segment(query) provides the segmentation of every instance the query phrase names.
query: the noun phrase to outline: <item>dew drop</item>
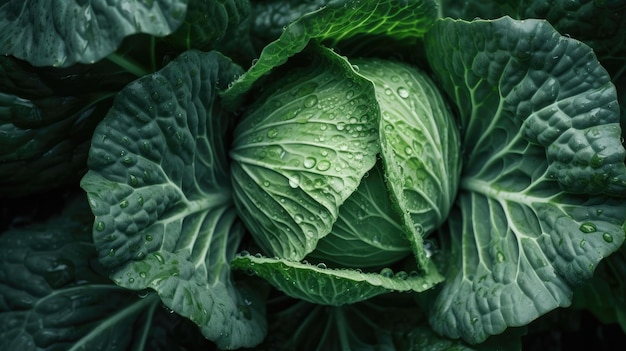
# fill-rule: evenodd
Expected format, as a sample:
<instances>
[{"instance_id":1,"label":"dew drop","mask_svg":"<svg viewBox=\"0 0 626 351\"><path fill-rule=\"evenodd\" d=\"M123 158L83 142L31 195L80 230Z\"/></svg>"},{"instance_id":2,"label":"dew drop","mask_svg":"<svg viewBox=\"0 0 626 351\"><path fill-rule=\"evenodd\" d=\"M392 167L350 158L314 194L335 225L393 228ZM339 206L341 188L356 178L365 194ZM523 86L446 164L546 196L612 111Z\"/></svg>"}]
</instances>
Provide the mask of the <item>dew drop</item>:
<instances>
[{"instance_id":1,"label":"dew drop","mask_svg":"<svg viewBox=\"0 0 626 351\"><path fill-rule=\"evenodd\" d=\"M304 217L302 215L298 214L297 213L294 217L294 221L298 224L302 223L304 221Z\"/></svg>"},{"instance_id":2,"label":"dew drop","mask_svg":"<svg viewBox=\"0 0 626 351\"><path fill-rule=\"evenodd\" d=\"M415 232L420 235L423 235L424 231L423 227L419 224L417 224L413 227L415 228Z\"/></svg>"},{"instance_id":3,"label":"dew drop","mask_svg":"<svg viewBox=\"0 0 626 351\"><path fill-rule=\"evenodd\" d=\"M303 163L304 168L310 169L314 167L315 166L317 162L315 158L311 157L306 157Z\"/></svg>"},{"instance_id":4,"label":"dew drop","mask_svg":"<svg viewBox=\"0 0 626 351\"><path fill-rule=\"evenodd\" d=\"M582 223L579 229L584 233L593 233L597 231L597 228L595 224L590 222L584 222L586 223Z\"/></svg>"},{"instance_id":5,"label":"dew drop","mask_svg":"<svg viewBox=\"0 0 626 351\"><path fill-rule=\"evenodd\" d=\"M319 262L321 263L319 263L315 266L320 269L326 269L327 267L325 263Z\"/></svg>"},{"instance_id":6,"label":"dew drop","mask_svg":"<svg viewBox=\"0 0 626 351\"><path fill-rule=\"evenodd\" d=\"M152 235L146 235L145 238L145 240L149 242L153 240L153 239Z\"/></svg>"},{"instance_id":7,"label":"dew drop","mask_svg":"<svg viewBox=\"0 0 626 351\"><path fill-rule=\"evenodd\" d=\"M122 200L119 204L119 205L121 208L125 208L129 206L129 201L126 199Z\"/></svg>"},{"instance_id":8,"label":"dew drop","mask_svg":"<svg viewBox=\"0 0 626 351\"><path fill-rule=\"evenodd\" d=\"M602 234L604 235L602 236L604 241L608 243L612 243L613 241L614 240L612 235L606 232Z\"/></svg>"},{"instance_id":9,"label":"dew drop","mask_svg":"<svg viewBox=\"0 0 626 351\"><path fill-rule=\"evenodd\" d=\"M392 269L390 268L384 268L380 270L380 275L388 278L392 278L394 275L394 273Z\"/></svg>"},{"instance_id":10,"label":"dew drop","mask_svg":"<svg viewBox=\"0 0 626 351\"><path fill-rule=\"evenodd\" d=\"M96 224L95 229L98 231L102 231L105 229L105 225L104 222L100 221L99 220Z\"/></svg>"},{"instance_id":11,"label":"dew drop","mask_svg":"<svg viewBox=\"0 0 626 351\"><path fill-rule=\"evenodd\" d=\"M133 186L134 187L138 185L138 180L136 176L132 175L130 175L129 178L129 185Z\"/></svg>"},{"instance_id":12,"label":"dew drop","mask_svg":"<svg viewBox=\"0 0 626 351\"><path fill-rule=\"evenodd\" d=\"M292 178L290 178L288 183L291 188L298 188L299 184L299 179L296 177Z\"/></svg>"},{"instance_id":13,"label":"dew drop","mask_svg":"<svg viewBox=\"0 0 626 351\"><path fill-rule=\"evenodd\" d=\"M163 257L160 253L155 253L153 254L156 259L160 264L164 264L165 262L165 261Z\"/></svg>"},{"instance_id":14,"label":"dew drop","mask_svg":"<svg viewBox=\"0 0 626 351\"><path fill-rule=\"evenodd\" d=\"M269 181L268 182L267 180L263 182L263 184L265 187L269 187L271 185Z\"/></svg>"},{"instance_id":15,"label":"dew drop","mask_svg":"<svg viewBox=\"0 0 626 351\"><path fill-rule=\"evenodd\" d=\"M404 151L405 151L406 155L410 155L414 152L413 151L410 147L406 147Z\"/></svg>"},{"instance_id":16,"label":"dew drop","mask_svg":"<svg viewBox=\"0 0 626 351\"><path fill-rule=\"evenodd\" d=\"M241 257L247 257L251 254L246 250L242 250L238 255Z\"/></svg>"},{"instance_id":17,"label":"dew drop","mask_svg":"<svg viewBox=\"0 0 626 351\"><path fill-rule=\"evenodd\" d=\"M354 92L351 90L349 90L346 94L346 99L348 99L348 100L352 98L354 96Z\"/></svg>"},{"instance_id":18,"label":"dew drop","mask_svg":"<svg viewBox=\"0 0 626 351\"><path fill-rule=\"evenodd\" d=\"M140 272L139 275L141 278L146 278L146 276L147 276L145 272Z\"/></svg>"},{"instance_id":19,"label":"dew drop","mask_svg":"<svg viewBox=\"0 0 626 351\"><path fill-rule=\"evenodd\" d=\"M404 271L398 271L394 276L396 279L405 280L408 278L408 274Z\"/></svg>"},{"instance_id":20,"label":"dew drop","mask_svg":"<svg viewBox=\"0 0 626 351\"><path fill-rule=\"evenodd\" d=\"M317 165L317 170L322 171L326 171L330 169L331 168L331 164L330 162L326 160L321 160Z\"/></svg>"},{"instance_id":21,"label":"dew drop","mask_svg":"<svg viewBox=\"0 0 626 351\"><path fill-rule=\"evenodd\" d=\"M128 279L129 284L130 283L134 283L135 279L131 277L131 278Z\"/></svg>"},{"instance_id":22,"label":"dew drop","mask_svg":"<svg viewBox=\"0 0 626 351\"><path fill-rule=\"evenodd\" d=\"M278 131L275 129L270 129L269 131L268 129L267 136L269 138L274 138L278 135Z\"/></svg>"},{"instance_id":23,"label":"dew drop","mask_svg":"<svg viewBox=\"0 0 626 351\"><path fill-rule=\"evenodd\" d=\"M409 92L406 88L402 87L400 87L397 89L397 93L400 97L405 99L409 97Z\"/></svg>"},{"instance_id":24,"label":"dew drop","mask_svg":"<svg viewBox=\"0 0 626 351\"><path fill-rule=\"evenodd\" d=\"M505 256L501 251L497 251L496 256L496 261L499 263L501 263L505 261L506 260Z\"/></svg>"},{"instance_id":25,"label":"dew drop","mask_svg":"<svg viewBox=\"0 0 626 351\"><path fill-rule=\"evenodd\" d=\"M601 167L604 163L604 159L597 154L594 154L591 159L590 162L590 166L593 168L597 168Z\"/></svg>"},{"instance_id":26,"label":"dew drop","mask_svg":"<svg viewBox=\"0 0 626 351\"><path fill-rule=\"evenodd\" d=\"M304 101L304 105L306 108L310 108L315 106L317 104L318 100L317 96L315 95L311 95L307 97L306 97Z\"/></svg>"},{"instance_id":27,"label":"dew drop","mask_svg":"<svg viewBox=\"0 0 626 351\"><path fill-rule=\"evenodd\" d=\"M338 124L337 122L336 129L339 131L343 131L345 128L345 123L343 122L339 122Z\"/></svg>"}]
</instances>

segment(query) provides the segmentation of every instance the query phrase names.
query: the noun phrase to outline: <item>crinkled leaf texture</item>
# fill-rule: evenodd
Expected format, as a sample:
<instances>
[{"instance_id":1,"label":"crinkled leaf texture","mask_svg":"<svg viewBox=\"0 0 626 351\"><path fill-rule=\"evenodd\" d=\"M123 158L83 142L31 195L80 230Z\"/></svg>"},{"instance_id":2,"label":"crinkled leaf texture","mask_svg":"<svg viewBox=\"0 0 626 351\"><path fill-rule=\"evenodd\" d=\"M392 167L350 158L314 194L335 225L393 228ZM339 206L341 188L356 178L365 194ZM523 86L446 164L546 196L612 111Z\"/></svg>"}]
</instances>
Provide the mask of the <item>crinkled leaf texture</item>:
<instances>
[{"instance_id":1,"label":"crinkled leaf texture","mask_svg":"<svg viewBox=\"0 0 626 351\"><path fill-rule=\"evenodd\" d=\"M264 91L246 111L243 119L236 127L230 156L233 161L231 168L236 204L240 215L256 241L267 255L299 261L316 248L317 241L328 234L337 219L340 205L355 191L364 175L374 166L379 149L377 128L379 113L371 83L354 72L348 61L331 50L313 45L310 52L314 59L307 67L287 71L264 87Z\"/></svg>"},{"instance_id":2,"label":"crinkled leaf texture","mask_svg":"<svg viewBox=\"0 0 626 351\"><path fill-rule=\"evenodd\" d=\"M95 127L102 119L110 107L115 93L135 78L105 60L93 65L81 65L65 68L34 67L13 57L0 57L0 90L8 93L0 93L0 142L0 198L13 198L76 183L86 171L86 162L91 136Z\"/></svg>"},{"instance_id":3,"label":"crinkled leaf texture","mask_svg":"<svg viewBox=\"0 0 626 351\"><path fill-rule=\"evenodd\" d=\"M328 3L316 11L303 15L288 25L278 39L265 46L260 56L253 66L241 76L222 94L228 106L237 104L237 99L249 90L257 80L275 67L284 64L290 57L304 49L312 38L324 42L331 47L336 43L342 40L365 34L382 36L414 43L417 39L421 38L438 16L438 3L433 0L412 0L404 1L382 0L371 1L349 0L335 0Z\"/></svg>"},{"instance_id":4,"label":"crinkled leaf texture","mask_svg":"<svg viewBox=\"0 0 626 351\"><path fill-rule=\"evenodd\" d=\"M209 48L214 48L216 43L222 40L236 41L241 44L243 41L233 40L238 38L234 38L231 34L240 24L245 23L245 19L249 17L251 10L251 5L249 0L226 0L221 1L189 0L185 19L175 32L168 36L166 40L174 46L184 50L192 49L205 50Z\"/></svg>"},{"instance_id":5,"label":"crinkled leaf texture","mask_svg":"<svg viewBox=\"0 0 626 351\"><path fill-rule=\"evenodd\" d=\"M439 227L446 219L457 193L461 165L459 131L453 116L441 93L429 77L415 67L399 62L376 59L363 59L351 61L359 66L359 72L373 82L381 112L379 131L382 157L389 190L397 210L401 213L404 226L419 266L424 270L427 266L428 256L424 248L423 239Z\"/></svg>"},{"instance_id":6,"label":"crinkled leaf texture","mask_svg":"<svg viewBox=\"0 0 626 351\"><path fill-rule=\"evenodd\" d=\"M382 268L402 259L411 253L411 245L404 230L401 217L393 206L384 179L382 163L379 161L376 166L366 173L358 187L339 208L339 215L329 234L318 241L314 251L309 254L306 258L341 266L362 269L373 267Z\"/></svg>"},{"instance_id":7,"label":"crinkled leaf texture","mask_svg":"<svg viewBox=\"0 0 626 351\"><path fill-rule=\"evenodd\" d=\"M570 305L573 288L591 277L598 263L623 244L626 207L624 200L603 195L620 193L625 178L624 151L620 141L619 114L615 91L606 72L599 64L590 48L580 42L560 35L546 21L534 20L517 21L504 17L493 21L478 20L469 22L446 19L436 23L425 37L429 62L444 89L457 105L460 113L464 158L457 208L449 218L451 264L446 281L432 309L430 321L434 329L450 337L477 343L512 326L524 325L553 309Z\"/></svg>"},{"instance_id":8,"label":"crinkled leaf texture","mask_svg":"<svg viewBox=\"0 0 626 351\"><path fill-rule=\"evenodd\" d=\"M112 272L111 277L118 285L132 289L155 289L165 305L199 325L204 335L222 348L235 348L256 345L265 335L264 306L258 295L237 285L232 279L228 263L234 256L244 231L233 206L226 151L226 138L231 128L230 117L223 112L217 98L217 91L242 70L218 52L187 51L183 53L160 71L131 83L118 94L111 110L95 131L89 157L89 170L80 184L87 193L95 218L93 234L101 263Z\"/></svg>"},{"instance_id":9,"label":"crinkled leaf texture","mask_svg":"<svg viewBox=\"0 0 626 351\"><path fill-rule=\"evenodd\" d=\"M251 255L245 252L236 257L230 265L235 268L249 271L263 278L275 287L289 296L314 303L324 305L340 306L366 300L375 296L395 291L407 292L408 291L421 292L432 288L443 280L442 276L438 274L434 268L430 267L431 275L422 275L415 271L408 273L404 271L393 272L390 268L383 268L380 273L366 273L359 270L328 268L325 264L321 263L314 265L307 262L299 262L276 258L267 258L260 255Z\"/></svg>"},{"instance_id":10,"label":"crinkled leaf texture","mask_svg":"<svg viewBox=\"0 0 626 351\"><path fill-rule=\"evenodd\" d=\"M97 265L93 263L96 253L90 234L92 216L84 196L75 199L60 215L45 222L9 229L0 236L0 327L0 350L68 350L73 349L122 351L130 348L142 350L143 339L149 331L155 310L160 305L157 297L148 295L141 300L136 293L116 286L105 277L98 274ZM136 323L141 319L144 323Z\"/></svg>"},{"instance_id":11,"label":"crinkled leaf texture","mask_svg":"<svg viewBox=\"0 0 626 351\"><path fill-rule=\"evenodd\" d=\"M0 7L0 50L2 54L15 56L37 66L67 67L76 63L93 63L114 52L125 37L138 33L145 33L157 36L164 36L173 32L182 22L185 16L188 0L156 0L152 1L124 0L91 1L87 2L74 0L62 1L32 0L7 0Z\"/></svg>"}]
</instances>

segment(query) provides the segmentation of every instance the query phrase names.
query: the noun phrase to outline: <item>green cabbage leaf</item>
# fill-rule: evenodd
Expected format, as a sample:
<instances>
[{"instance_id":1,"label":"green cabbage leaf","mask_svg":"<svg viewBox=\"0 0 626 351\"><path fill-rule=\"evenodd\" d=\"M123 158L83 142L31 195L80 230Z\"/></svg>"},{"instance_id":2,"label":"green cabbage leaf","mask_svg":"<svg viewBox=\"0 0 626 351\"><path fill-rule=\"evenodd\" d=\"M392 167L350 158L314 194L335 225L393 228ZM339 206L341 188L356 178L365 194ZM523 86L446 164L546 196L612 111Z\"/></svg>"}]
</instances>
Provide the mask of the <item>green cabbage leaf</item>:
<instances>
[{"instance_id":1,"label":"green cabbage leaf","mask_svg":"<svg viewBox=\"0 0 626 351\"><path fill-rule=\"evenodd\" d=\"M436 1L428 0L393 1L389 0L368 1L348 0L336 0L329 2L315 11L304 15L287 25L279 38L265 46L260 56L249 69L241 76L222 94L228 107L236 106L239 98L253 87L255 82L274 68L283 64L292 56L304 49L312 38L323 42L330 47L343 40L365 34L374 36L379 35L415 44L432 24L438 16Z\"/></svg>"},{"instance_id":2,"label":"green cabbage leaf","mask_svg":"<svg viewBox=\"0 0 626 351\"><path fill-rule=\"evenodd\" d=\"M265 254L298 261L314 250L318 240L328 234L337 218L341 204L356 190L364 175L375 165L378 151L378 110L371 83L357 74L347 60L328 49L312 45L311 52L315 59L305 68L289 71L280 79L264 85L264 95L258 97L235 129L230 156L233 161L231 168L235 199L239 214Z\"/></svg>"},{"instance_id":3,"label":"green cabbage leaf","mask_svg":"<svg viewBox=\"0 0 626 351\"><path fill-rule=\"evenodd\" d=\"M132 291L116 285L106 276L104 268L97 262L97 252L92 240L91 231L93 216L84 193L77 189L54 199L55 204L63 209L49 218L34 221L25 225L15 223L0 236L0 329L0 350L94 350L125 351L130 349L140 351L167 351L177 349L204 349L215 346L203 337L198 328L190 322L163 306L157 294L148 290Z\"/></svg>"},{"instance_id":4,"label":"green cabbage leaf","mask_svg":"<svg viewBox=\"0 0 626 351\"><path fill-rule=\"evenodd\" d=\"M265 279L272 285L289 296L322 305L340 306L366 300L379 295L395 291L408 292L422 292L432 288L443 280L442 276L436 273L426 275L420 274L416 271L399 271L395 272L389 268L384 268L377 273L345 268L329 268L323 263L312 264L304 261L300 262L277 258L269 258L258 255L251 255L245 251L232 261L231 267L247 271ZM428 268L434 271L434 266Z\"/></svg>"},{"instance_id":5,"label":"green cabbage leaf","mask_svg":"<svg viewBox=\"0 0 626 351\"><path fill-rule=\"evenodd\" d=\"M86 192L94 215L93 234L100 261L117 285L133 290L154 289L167 307L197 324L207 339L214 341L221 348L236 348L255 345L263 339L266 330L263 300L261 294L235 282L228 264L238 249L244 230L233 205L227 161L227 137L232 128L231 121L222 110L216 95L242 69L219 53L191 51L182 54L159 71L134 81L118 94L111 109L94 133L88 162L89 170L80 183Z\"/></svg>"},{"instance_id":6,"label":"green cabbage leaf","mask_svg":"<svg viewBox=\"0 0 626 351\"><path fill-rule=\"evenodd\" d=\"M450 262L442 289L433 306L430 320L434 329L451 338L461 337L470 343L478 343L510 326L521 326L558 307L569 306L573 289L592 276L599 262L618 249L623 242L626 211L623 198L626 173L619 121L619 110L614 86L588 46L576 40L561 35L544 20L518 20L504 17L494 21L478 20L471 22L449 19L438 21L425 36L428 60L444 90L458 106L463 147L463 167L457 204L448 221L450 236L448 246Z\"/></svg>"},{"instance_id":7,"label":"green cabbage leaf","mask_svg":"<svg viewBox=\"0 0 626 351\"><path fill-rule=\"evenodd\" d=\"M393 206L384 177L382 164L380 160L375 167L365 174L358 188L339 208L339 215L329 234L318 241L314 251L308 255L307 259L331 264L335 266L357 268L361 269L370 268L380 268L388 266L410 254L411 246L404 228L401 217Z\"/></svg>"},{"instance_id":8,"label":"green cabbage leaf","mask_svg":"<svg viewBox=\"0 0 626 351\"><path fill-rule=\"evenodd\" d=\"M1 54L14 56L37 66L46 66L65 67L78 63L94 63L116 51L124 38L132 34L141 33L162 37L174 32L183 22L187 9L187 0L157 0L151 1L123 0L91 1L87 2L74 0L58 2L52 2L44 0L9 0L0 5L0 47Z\"/></svg>"},{"instance_id":9,"label":"green cabbage leaf","mask_svg":"<svg viewBox=\"0 0 626 351\"><path fill-rule=\"evenodd\" d=\"M376 97L381 110L379 129L381 152L388 189L395 205L395 209L402 215L402 222L420 268L426 269L429 260L422 240L441 226L446 219L457 193L461 165L459 132L453 116L438 89L427 75L416 68L406 64L391 61L374 59L352 60L359 68L359 72L373 82L376 90Z\"/></svg>"}]
</instances>

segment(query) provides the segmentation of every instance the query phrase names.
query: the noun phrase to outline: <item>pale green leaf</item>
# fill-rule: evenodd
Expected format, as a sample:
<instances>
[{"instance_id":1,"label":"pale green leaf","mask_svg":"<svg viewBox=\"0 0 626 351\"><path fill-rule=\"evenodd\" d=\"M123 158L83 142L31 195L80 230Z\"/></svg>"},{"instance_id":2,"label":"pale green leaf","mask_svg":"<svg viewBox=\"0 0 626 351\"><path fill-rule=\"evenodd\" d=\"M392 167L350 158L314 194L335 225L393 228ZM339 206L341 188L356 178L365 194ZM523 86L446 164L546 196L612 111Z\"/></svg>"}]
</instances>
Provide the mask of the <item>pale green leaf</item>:
<instances>
[{"instance_id":1,"label":"pale green leaf","mask_svg":"<svg viewBox=\"0 0 626 351\"><path fill-rule=\"evenodd\" d=\"M243 119L236 127L230 156L233 161L231 168L236 203L240 214L254 238L266 254L299 261L314 249L318 240L329 233L338 216L339 207L357 188L362 178L374 165L379 151L377 126L379 113L371 83L355 73L347 60L328 49L315 45L310 52L315 59L307 67L289 70L265 86L263 95L259 95L254 105L247 109Z\"/></svg>"}]
</instances>

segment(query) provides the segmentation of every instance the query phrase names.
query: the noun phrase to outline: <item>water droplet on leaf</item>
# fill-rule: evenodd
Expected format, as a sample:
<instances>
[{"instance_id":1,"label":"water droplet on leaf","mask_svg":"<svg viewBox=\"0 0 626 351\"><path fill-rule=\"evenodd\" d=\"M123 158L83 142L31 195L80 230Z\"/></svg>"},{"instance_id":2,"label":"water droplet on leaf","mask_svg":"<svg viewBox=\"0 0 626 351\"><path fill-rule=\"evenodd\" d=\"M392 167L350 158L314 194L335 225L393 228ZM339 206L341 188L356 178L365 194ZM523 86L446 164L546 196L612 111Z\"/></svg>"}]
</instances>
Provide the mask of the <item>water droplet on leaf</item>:
<instances>
[{"instance_id":1,"label":"water droplet on leaf","mask_svg":"<svg viewBox=\"0 0 626 351\"><path fill-rule=\"evenodd\" d=\"M595 224L590 222L584 222L586 223L582 223L579 229L584 233L593 233L597 231L597 228Z\"/></svg>"},{"instance_id":2,"label":"water droplet on leaf","mask_svg":"<svg viewBox=\"0 0 626 351\"><path fill-rule=\"evenodd\" d=\"M409 91L405 88L403 87L399 87L397 90L397 92L400 97L405 99L409 97Z\"/></svg>"},{"instance_id":3,"label":"water droplet on leaf","mask_svg":"<svg viewBox=\"0 0 626 351\"><path fill-rule=\"evenodd\" d=\"M311 157L306 157L303 163L304 168L305 168L309 169L314 167L316 163L317 162L315 158Z\"/></svg>"},{"instance_id":4,"label":"water droplet on leaf","mask_svg":"<svg viewBox=\"0 0 626 351\"><path fill-rule=\"evenodd\" d=\"M331 164L330 162L326 160L323 160L318 163L316 168L320 171L326 171L331 168Z\"/></svg>"},{"instance_id":5,"label":"water droplet on leaf","mask_svg":"<svg viewBox=\"0 0 626 351\"><path fill-rule=\"evenodd\" d=\"M394 273L392 269L390 268L384 268L380 271L380 275L388 278L392 278L394 275Z\"/></svg>"},{"instance_id":6,"label":"water droplet on leaf","mask_svg":"<svg viewBox=\"0 0 626 351\"><path fill-rule=\"evenodd\" d=\"M278 131L275 129L270 129L269 131L268 129L267 136L269 138L274 138L278 135Z\"/></svg>"},{"instance_id":7,"label":"water droplet on leaf","mask_svg":"<svg viewBox=\"0 0 626 351\"><path fill-rule=\"evenodd\" d=\"M304 217L302 215L298 214L297 213L294 217L294 221L298 224L302 223L304 219Z\"/></svg>"},{"instance_id":8,"label":"water droplet on leaf","mask_svg":"<svg viewBox=\"0 0 626 351\"><path fill-rule=\"evenodd\" d=\"M317 96L313 95L309 95L311 96L306 97L304 101L304 105L306 108L310 108L316 105L318 101Z\"/></svg>"}]
</instances>

